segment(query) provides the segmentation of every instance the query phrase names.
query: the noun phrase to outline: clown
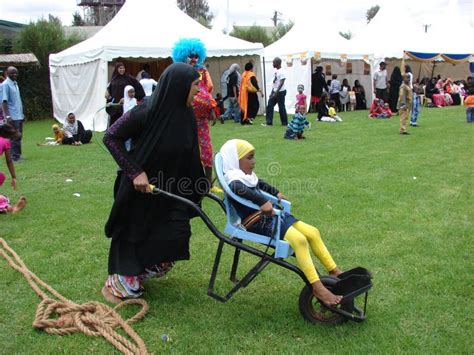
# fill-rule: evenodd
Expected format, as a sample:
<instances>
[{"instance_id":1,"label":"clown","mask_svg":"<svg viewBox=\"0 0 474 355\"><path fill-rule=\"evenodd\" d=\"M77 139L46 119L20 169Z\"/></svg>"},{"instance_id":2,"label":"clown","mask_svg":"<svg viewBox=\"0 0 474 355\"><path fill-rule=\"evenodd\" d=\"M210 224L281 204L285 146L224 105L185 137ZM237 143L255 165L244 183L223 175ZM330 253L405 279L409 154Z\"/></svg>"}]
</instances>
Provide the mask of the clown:
<instances>
[{"instance_id":1,"label":"clown","mask_svg":"<svg viewBox=\"0 0 474 355\"><path fill-rule=\"evenodd\" d=\"M198 137L202 163L204 167L207 179L212 183L212 147L209 124L208 120L216 121L215 109L218 105L212 96L213 85L211 77L209 73L203 64L206 57L206 50L202 41L195 38L185 38L176 42L172 50L172 58L174 62L181 62L189 64L196 68L200 75L200 82L199 84L200 90L193 100L193 108L197 123L198 131ZM221 190L216 187L212 187L210 192L220 192Z\"/></svg>"}]
</instances>

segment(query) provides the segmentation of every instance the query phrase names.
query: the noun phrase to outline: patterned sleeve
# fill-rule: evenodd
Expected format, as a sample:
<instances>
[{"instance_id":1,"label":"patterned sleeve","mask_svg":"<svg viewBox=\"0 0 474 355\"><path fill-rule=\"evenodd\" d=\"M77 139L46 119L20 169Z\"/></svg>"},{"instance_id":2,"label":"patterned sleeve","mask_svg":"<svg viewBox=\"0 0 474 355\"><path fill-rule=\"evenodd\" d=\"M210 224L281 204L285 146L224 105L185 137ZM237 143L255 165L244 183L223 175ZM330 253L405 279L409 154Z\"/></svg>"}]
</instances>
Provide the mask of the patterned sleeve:
<instances>
[{"instance_id":1,"label":"patterned sleeve","mask_svg":"<svg viewBox=\"0 0 474 355\"><path fill-rule=\"evenodd\" d=\"M125 142L130 139L139 135L143 128L143 123L141 120L132 118L130 114L131 111L128 111L119 118L106 132L103 141L105 145L119 166L128 177L132 180L141 173L144 171L132 158L125 148Z\"/></svg>"}]
</instances>

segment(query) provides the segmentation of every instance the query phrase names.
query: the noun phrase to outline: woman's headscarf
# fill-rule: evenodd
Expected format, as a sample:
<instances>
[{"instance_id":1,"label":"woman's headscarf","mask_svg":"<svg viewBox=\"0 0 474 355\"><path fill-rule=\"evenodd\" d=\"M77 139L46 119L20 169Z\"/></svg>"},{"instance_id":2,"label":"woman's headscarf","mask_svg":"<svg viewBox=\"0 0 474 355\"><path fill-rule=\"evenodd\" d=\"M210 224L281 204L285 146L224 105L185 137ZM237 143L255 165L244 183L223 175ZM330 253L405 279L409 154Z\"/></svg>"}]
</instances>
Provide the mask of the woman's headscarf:
<instances>
[{"instance_id":1,"label":"woman's headscarf","mask_svg":"<svg viewBox=\"0 0 474 355\"><path fill-rule=\"evenodd\" d=\"M122 74L118 73L118 68L125 65L121 62L117 62L114 70L112 76L112 78L108 87L109 94L113 97L116 103L118 103L120 99L124 98L124 89L127 85L131 85L135 90L135 96L138 101L145 97L145 93L143 88L136 78L132 77L126 73Z\"/></svg>"},{"instance_id":2,"label":"woman's headscarf","mask_svg":"<svg viewBox=\"0 0 474 355\"><path fill-rule=\"evenodd\" d=\"M400 68L397 66L395 66L393 71L391 75L390 81L390 85L396 88L401 86L399 85L401 85L403 81L403 77L402 77Z\"/></svg>"},{"instance_id":3,"label":"woman's headscarf","mask_svg":"<svg viewBox=\"0 0 474 355\"><path fill-rule=\"evenodd\" d=\"M75 123L69 123L68 118L72 113L68 113L64 124L63 129L65 136L69 138L73 136L78 134L78 122L76 118L74 122Z\"/></svg>"},{"instance_id":4,"label":"woman's headscarf","mask_svg":"<svg viewBox=\"0 0 474 355\"><path fill-rule=\"evenodd\" d=\"M237 85L240 86L241 81L240 68L239 64L235 63L233 63L229 68L229 69L228 75L232 75L230 74L235 73L237 76Z\"/></svg>"},{"instance_id":5,"label":"woman's headscarf","mask_svg":"<svg viewBox=\"0 0 474 355\"><path fill-rule=\"evenodd\" d=\"M220 152L223 164L223 171L227 184L229 184L233 181L239 181L250 187L255 187L258 182L258 178L254 172L250 175L247 174L242 171L239 166L239 160L249 153L256 150L248 141L237 139L227 141L221 148Z\"/></svg>"}]
</instances>

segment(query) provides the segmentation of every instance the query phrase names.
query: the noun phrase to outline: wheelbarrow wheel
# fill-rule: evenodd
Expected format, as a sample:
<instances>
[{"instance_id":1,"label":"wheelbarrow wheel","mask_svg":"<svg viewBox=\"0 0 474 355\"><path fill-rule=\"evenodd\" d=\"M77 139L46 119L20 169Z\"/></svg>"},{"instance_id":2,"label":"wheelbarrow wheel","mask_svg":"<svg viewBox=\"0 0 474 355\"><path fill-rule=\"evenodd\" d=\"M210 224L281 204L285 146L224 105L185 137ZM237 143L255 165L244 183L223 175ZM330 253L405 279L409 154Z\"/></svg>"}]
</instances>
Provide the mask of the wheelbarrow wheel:
<instances>
[{"instance_id":1,"label":"wheelbarrow wheel","mask_svg":"<svg viewBox=\"0 0 474 355\"><path fill-rule=\"evenodd\" d=\"M332 311L328 308L313 295L312 288L309 286L305 285L300 294L299 301L299 308L303 318L313 324L334 325L340 324L348 321L348 319ZM323 276L320 280L327 289L331 291L338 280L337 278L330 276ZM351 300L337 306L340 308L351 313L354 307L354 301Z\"/></svg>"}]
</instances>

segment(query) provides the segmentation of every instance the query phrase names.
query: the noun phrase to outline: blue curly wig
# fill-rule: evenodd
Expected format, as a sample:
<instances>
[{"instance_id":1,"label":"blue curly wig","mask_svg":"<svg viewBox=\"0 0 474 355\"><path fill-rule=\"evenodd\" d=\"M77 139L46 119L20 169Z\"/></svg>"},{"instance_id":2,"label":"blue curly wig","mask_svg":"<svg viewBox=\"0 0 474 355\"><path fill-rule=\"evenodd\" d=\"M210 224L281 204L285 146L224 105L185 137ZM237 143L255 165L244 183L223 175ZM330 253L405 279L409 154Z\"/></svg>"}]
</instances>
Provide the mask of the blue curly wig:
<instances>
[{"instance_id":1,"label":"blue curly wig","mask_svg":"<svg viewBox=\"0 0 474 355\"><path fill-rule=\"evenodd\" d=\"M195 67L201 68L206 57L206 49L203 42L199 39L195 38L184 38L177 41L174 46L172 50L172 58L173 62L179 62L188 63L188 57L192 54L198 55L198 60Z\"/></svg>"}]
</instances>

